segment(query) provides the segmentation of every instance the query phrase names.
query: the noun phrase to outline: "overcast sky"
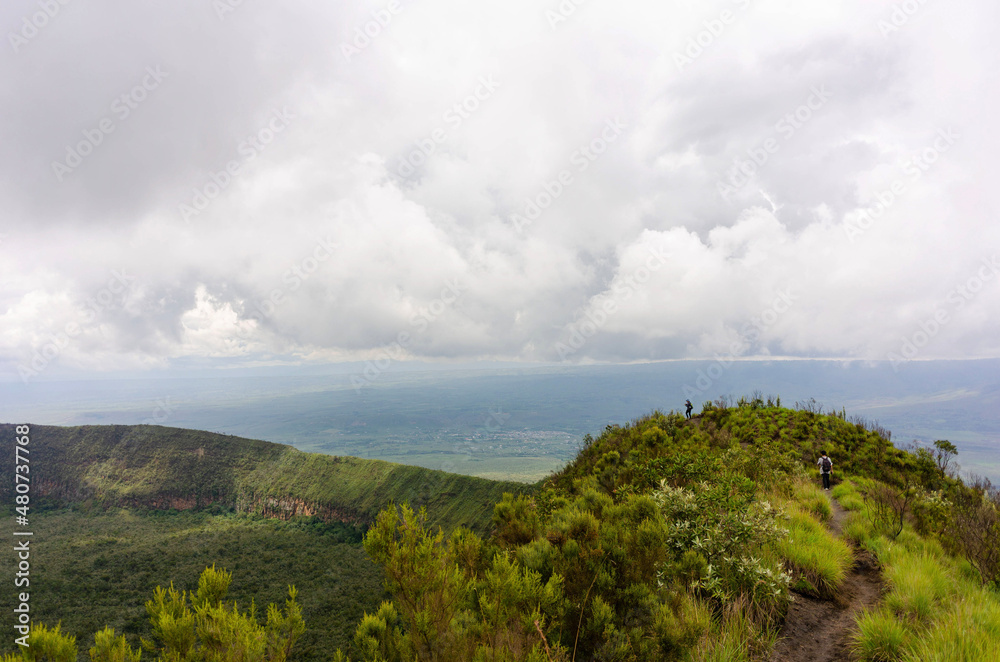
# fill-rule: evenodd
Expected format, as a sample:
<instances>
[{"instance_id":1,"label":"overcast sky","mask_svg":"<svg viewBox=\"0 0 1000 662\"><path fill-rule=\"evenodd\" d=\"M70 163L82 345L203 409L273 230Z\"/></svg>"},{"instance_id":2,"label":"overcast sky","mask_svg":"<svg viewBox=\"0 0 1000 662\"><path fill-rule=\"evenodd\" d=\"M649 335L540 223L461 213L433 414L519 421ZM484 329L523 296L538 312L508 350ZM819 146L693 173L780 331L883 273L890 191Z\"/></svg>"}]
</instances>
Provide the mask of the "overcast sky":
<instances>
[{"instance_id":1,"label":"overcast sky","mask_svg":"<svg viewBox=\"0 0 1000 662\"><path fill-rule=\"evenodd\" d=\"M873 2L563 0L345 2L4 0L0 12L6 43L0 61L0 275L0 371L13 378L34 379L51 372L155 369L193 360L254 364L415 358L424 360L631 361L723 356L964 358L1000 356L1000 230L996 221L999 7L988 0Z\"/></svg>"}]
</instances>

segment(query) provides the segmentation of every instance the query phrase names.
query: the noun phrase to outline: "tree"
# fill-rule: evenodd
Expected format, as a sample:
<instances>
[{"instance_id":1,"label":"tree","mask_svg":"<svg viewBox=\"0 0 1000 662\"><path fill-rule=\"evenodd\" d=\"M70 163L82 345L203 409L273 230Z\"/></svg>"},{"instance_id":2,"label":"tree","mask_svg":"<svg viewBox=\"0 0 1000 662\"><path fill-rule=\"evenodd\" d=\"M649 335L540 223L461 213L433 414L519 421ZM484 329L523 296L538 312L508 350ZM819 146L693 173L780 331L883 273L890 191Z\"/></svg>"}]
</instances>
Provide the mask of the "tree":
<instances>
[{"instance_id":1,"label":"tree","mask_svg":"<svg viewBox=\"0 0 1000 662\"><path fill-rule=\"evenodd\" d=\"M155 589L153 599L145 603L153 631L153 640L143 640L143 648L158 654L161 661L170 662L285 662L295 642L304 631L301 609L295 600L297 592L294 586L289 587L284 613L274 604L268 605L265 625L258 624L255 605L252 600L248 611L242 613L235 602L228 604L224 602L232 577L230 572L215 569L214 565L202 572L196 592L177 591L172 585L166 589L160 586Z\"/></svg>"},{"instance_id":2,"label":"tree","mask_svg":"<svg viewBox=\"0 0 1000 662\"><path fill-rule=\"evenodd\" d=\"M295 642L305 629L294 586L290 587L284 611L273 604L268 605L265 625L258 624L253 600L248 611L242 613L235 602L228 604L224 602L231 580L231 573L215 569L214 565L201 573L197 592L185 592L159 586L155 589L153 599L145 603L153 631L153 640L142 640L142 648L157 655L161 662L285 662ZM75 637L62 633L58 624L53 630L38 622L31 627L29 646L15 653L0 657L0 662L77 662L77 649ZM122 635L116 636L114 629L107 627L95 634L95 644L89 651L92 662L140 662L142 649L133 649Z\"/></svg>"},{"instance_id":3,"label":"tree","mask_svg":"<svg viewBox=\"0 0 1000 662\"><path fill-rule=\"evenodd\" d=\"M558 575L542 582L541 574L518 565L510 553L494 549L490 560L480 538L465 528L457 528L446 541L442 531L427 527L425 509L415 512L405 504L399 508L391 507L381 512L364 540L366 551L384 568L386 588L393 594L394 602L383 603L375 614L365 614L355 633L355 644L363 659L370 662L465 662L469 661L540 662L562 659L563 651L545 641L562 606L562 583ZM517 499L504 498L510 512L499 506L496 521L534 515ZM513 539L523 539L533 525L512 524ZM338 650L335 662L348 659Z\"/></svg>"},{"instance_id":4,"label":"tree","mask_svg":"<svg viewBox=\"0 0 1000 662\"><path fill-rule=\"evenodd\" d=\"M20 654L12 653L0 657L0 662L76 662L78 650L75 637L61 632L61 625L57 624L54 628L49 629L42 623L32 624L28 642L30 646L20 648Z\"/></svg>"},{"instance_id":5,"label":"tree","mask_svg":"<svg viewBox=\"0 0 1000 662\"><path fill-rule=\"evenodd\" d=\"M951 461L958 452L957 448L954 444L947 440L937 440L934 442L935 452L935 458L937 465L941 472L948 475Z\"/></svg>"}]
</instances>

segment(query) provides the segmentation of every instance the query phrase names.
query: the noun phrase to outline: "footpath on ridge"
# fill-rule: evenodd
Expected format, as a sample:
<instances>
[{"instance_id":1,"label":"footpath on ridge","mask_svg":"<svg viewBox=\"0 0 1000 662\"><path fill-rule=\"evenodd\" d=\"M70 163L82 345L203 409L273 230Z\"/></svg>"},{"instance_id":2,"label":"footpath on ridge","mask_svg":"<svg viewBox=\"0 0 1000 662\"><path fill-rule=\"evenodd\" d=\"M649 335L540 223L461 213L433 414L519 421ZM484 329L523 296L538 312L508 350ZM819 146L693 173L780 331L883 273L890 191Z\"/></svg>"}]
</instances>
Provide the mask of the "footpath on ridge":
<instances>
[{"instance_id":1,"label":"footpath on ridge","mask_svg":"<svg viewBox=\"0 0 1000 662\"><path fill-rule=\"evenodd\" d=\"M855 549L853 567L841 586L835 599L825 600L795 593L778 641L770 659L771 662L795 662L805 660L818 662L850 660L851 635L854 631L854 619L857 614L876 605L882 598L883 584L876 562L867 551ZM840 536L847 513L831 495L830 499L833 515L828 525L831 531Z\"/></svg>"}]
</instances>

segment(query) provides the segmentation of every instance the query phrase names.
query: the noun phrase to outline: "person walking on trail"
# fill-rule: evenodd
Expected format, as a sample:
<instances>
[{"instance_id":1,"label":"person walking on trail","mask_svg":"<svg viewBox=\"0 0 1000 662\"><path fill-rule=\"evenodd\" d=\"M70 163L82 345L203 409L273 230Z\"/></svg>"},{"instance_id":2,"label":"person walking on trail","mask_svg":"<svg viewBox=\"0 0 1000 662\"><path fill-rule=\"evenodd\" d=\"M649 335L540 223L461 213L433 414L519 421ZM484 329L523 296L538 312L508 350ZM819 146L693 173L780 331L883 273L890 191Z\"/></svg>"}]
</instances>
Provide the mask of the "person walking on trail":
<instances>
[{"instance_id":1,"label":"person walking on trail","mask_svg":"<svg viewBox=\"0 0 1000 662\"><path fill-rule=\"evenodd\" d=\"M821 457L817 463L820 467L822 475L823 484L824 490L829 490L830 486L830 475L832 468L832 460L827 455L824 449L821 453Z\"/></svg>"},{"instance_id":2,"label":"person walking on trail","mask_svg":"<svg viewBox=\"0 0 1000 662\"><path fill-rule=\"evenodd\" d=\"M693 405L689 399L686 402L686 406L685 415L688 420L692 417Z\"/></svg>"}]
</instances>

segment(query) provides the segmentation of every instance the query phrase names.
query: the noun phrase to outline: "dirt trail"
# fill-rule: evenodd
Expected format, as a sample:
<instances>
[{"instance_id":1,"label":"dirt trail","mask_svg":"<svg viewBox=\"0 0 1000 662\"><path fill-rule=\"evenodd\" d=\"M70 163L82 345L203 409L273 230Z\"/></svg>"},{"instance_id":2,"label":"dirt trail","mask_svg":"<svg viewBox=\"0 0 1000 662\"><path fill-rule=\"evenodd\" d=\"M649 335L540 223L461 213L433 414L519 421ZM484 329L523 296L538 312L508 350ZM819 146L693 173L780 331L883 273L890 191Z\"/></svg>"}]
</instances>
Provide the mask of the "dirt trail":
<instances>
[{"instance_id":1,"label":"dirt trail","mask_svg":"<svg viewBox=\"0 0 1000 662\"><path fill-rule=\"evenodd\" d=\"M856 550L854 566L838 592L836 600L824 600L796 594L789 610L777 644L771 657L771 662L813 661L817 662L851 660L849 650L856 612L877 604L882 596L882 582L876 563L869 553ZM842 525L848 513L830 496L833 516L827 526L838 535L842 535Z\"/></svg>"}]
</instances>

